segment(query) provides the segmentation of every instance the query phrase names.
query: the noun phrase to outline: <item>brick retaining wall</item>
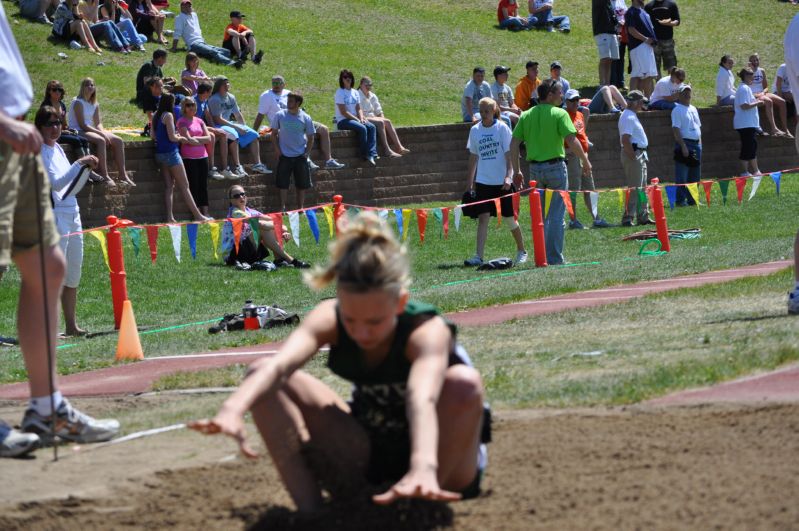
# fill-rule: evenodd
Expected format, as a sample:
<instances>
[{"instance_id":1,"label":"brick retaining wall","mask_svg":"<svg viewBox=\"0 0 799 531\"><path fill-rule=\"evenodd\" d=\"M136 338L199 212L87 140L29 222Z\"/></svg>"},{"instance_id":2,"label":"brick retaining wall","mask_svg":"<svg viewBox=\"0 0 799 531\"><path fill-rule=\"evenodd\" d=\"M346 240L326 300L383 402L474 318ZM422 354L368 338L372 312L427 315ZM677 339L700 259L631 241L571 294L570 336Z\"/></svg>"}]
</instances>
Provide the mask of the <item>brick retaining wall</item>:
<instances>
[{"instance_id":1,"label":"brick retaining wall","mask_svg":"<svg viewBox=\"0 0 799 531\"><path fill-rule=\"evenodd\" d=\"M400 128L398 132L404 144L413 152L399 159L380 158L376 168L369 167L358 157L356 141L352 132L332 132L331 137L333 153L338 160L347 164L347 168L335 171L318 170L314 175L315 188L306 194L306 206L329 201L335 193L342 193L347 203L375 206L388 206L433 201L458 201L464 189L468 156L465 148L470 124L451 124L433 126ZM126 143L127 166L138 186L127 191L108 189L102 185L88 186L78 196L84 227L104 225L106 215L113 214L144 223L164 221L163 182L153 157L153 146L149 140ZM728 107L699 110L703 126L703 178L726 177L738 172L739 137L732 127L732 109ZM622 185L616 115L597 115L590 118L588 133L593 146L590 153L596 185L602 188ZM640 114L650 142L649 176L673 182L673 139L670 126L670 112L653 111ZM799 166L793 141L782 138L759 138L759 161L762 172ZM254 175L240 181L248 191L251 206L270 213L280 209L273 175ZM226 190L231 181L209 181L210 214L221 218L227 209ZM261 157L271 169L276 165L271 143L261 142ZM179 220L191 218L177 190L174 196L175 215ZM295 208L293 188L289 193L289 208ZM321 164L317 141L312 157ZM109 160L109 168L114 168L114 162Z\"/></svg>"}]
</instances>

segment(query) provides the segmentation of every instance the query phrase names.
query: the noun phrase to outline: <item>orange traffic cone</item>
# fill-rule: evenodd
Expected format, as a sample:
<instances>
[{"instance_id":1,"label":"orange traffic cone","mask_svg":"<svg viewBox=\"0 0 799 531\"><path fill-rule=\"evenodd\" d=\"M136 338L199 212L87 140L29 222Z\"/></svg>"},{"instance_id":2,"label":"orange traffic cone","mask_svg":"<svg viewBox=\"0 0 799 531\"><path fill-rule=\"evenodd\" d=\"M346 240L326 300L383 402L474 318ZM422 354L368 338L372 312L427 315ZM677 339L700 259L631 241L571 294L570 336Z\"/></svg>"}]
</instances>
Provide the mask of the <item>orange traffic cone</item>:
<instances>
[{"instance_id":1,"label":"orange traffic cone","mask_svg":"<svg viewBox=\"0 0 799 531\"><path fill-rule=\"evenodd\" d=\"M140 341L133 310L130 300L123 301L123 308L118 339L118 344L116 354L116 361L128 360L132 360L136 361L145 359Z\"/></svg>"}]
</instances>

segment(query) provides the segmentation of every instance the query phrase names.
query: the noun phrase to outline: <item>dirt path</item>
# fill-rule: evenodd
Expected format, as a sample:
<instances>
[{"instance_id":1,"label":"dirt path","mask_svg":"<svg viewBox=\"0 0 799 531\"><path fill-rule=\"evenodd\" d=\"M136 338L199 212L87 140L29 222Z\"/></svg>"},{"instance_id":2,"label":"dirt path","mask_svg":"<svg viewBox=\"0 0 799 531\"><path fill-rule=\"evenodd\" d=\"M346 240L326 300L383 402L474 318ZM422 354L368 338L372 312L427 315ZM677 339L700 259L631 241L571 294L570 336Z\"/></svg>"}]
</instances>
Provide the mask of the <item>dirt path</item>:
<instances>
[{"instance_id":1,"label":"dirt path","mask_svg":"<svg viewBox=\"0 0 799 531\"><path fill-rule=\"evenodd\" d=\"M72 529L245 529L418 530L443 528L464 529L795 529L799 521L799 404L749 407L739 405L683 408L644 407L558 411L499 411L481 498L444 506L402 503L386 509L370 505L366 494L332 507L318 519L298 521L268 457L254 463L230 458L234 450L233 442L180 431L84 453L63 449L70 457L52 464L49 452L38 452L33 461L4 460L3 477L24 479L0 484L0 530ZM136 407L163 407L167 401L196 400L192 397L137 397ZM94 410L101 406L99 398L82 402Z\"/></svg>"}]
</instances>

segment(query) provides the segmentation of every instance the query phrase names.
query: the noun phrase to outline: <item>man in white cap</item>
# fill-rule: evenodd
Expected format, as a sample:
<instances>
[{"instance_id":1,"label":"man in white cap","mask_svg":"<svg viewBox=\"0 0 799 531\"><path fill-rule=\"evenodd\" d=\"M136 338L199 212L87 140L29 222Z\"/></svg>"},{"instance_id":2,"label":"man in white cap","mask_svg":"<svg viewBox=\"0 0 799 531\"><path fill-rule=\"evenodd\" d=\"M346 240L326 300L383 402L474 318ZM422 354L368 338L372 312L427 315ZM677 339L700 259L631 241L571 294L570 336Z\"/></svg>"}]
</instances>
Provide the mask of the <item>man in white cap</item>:
<instances>
[{"instance_id":1,"label":"man in white cap","mask_svg":"<svg viewBox=\"0 0 799 531\"><path fill-rule=\"evenodd\" d=\"M625 209L622 219L622 226L633 226L633 219L637 218L637 225L655 224L649 217L647 202L644 193L639 204L639 191L643 191L647 183L648 139L643 127L637 115L648 101L642 92L637 90L632 90L627 95L628 106L621 114L618 124L621 148L621 158L625 179L625 184L629 192L629 198L626 202Z\"/></svg>"},{"instance_id":2,"label":"man in white cap","mask_svg":"<svg viewBox=\"0 0 799 531\"><path fill-rule=\"evenodd\" d=\"M676 185L699 182L701 175L701 158L702 154L701 135L701 123L697 109L691 104L692 92L691 85L684 84L679 88L677 103L671 112L672 129L675 140L675 181ZM694 199L684 186L677 186L676 206L684 206L695 205Z\"/></svg>"}]
</instances>

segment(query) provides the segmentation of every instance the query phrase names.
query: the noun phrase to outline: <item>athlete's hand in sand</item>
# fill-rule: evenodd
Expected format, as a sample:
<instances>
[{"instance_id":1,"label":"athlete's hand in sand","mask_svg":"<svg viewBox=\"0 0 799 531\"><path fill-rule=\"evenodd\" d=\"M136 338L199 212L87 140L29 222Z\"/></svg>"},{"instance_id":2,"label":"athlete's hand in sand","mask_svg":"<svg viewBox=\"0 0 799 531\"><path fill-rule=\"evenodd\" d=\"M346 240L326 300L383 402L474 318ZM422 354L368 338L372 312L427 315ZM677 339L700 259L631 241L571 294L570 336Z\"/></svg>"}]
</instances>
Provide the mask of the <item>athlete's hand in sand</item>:
<instances>
[{"instance_id":1,"label":"athlete's hand in sand","mask_svg":"<svg viewBox=\"0 0 799 531\"><path fill-rule=\"evenodd\" d=\"M435 470L431 469L429 470L411 470L398 482L387 491L385 493L373 496L373 501L378 504L384 505L388 505L401 498L418 498L439 501L457 501L461 499L462 494L441 489L439 485Z\"/></svg>"},{"instance_id":2,"label":"athlete's hand in sand","mask_svg":"<svg viewBox=\"0 0 799 531\"><path fill-rule=\"evenodd\" d=\"M246 432L243 419L241 415L230 412L226 412L223 407L214 419L204 419L190 422L187 424L189 428L208 435L222 433L231 437L238 443L240 451L248 458L257 458L260 456L250 448L246 441Z\"/></svg>"}]
</instances>

